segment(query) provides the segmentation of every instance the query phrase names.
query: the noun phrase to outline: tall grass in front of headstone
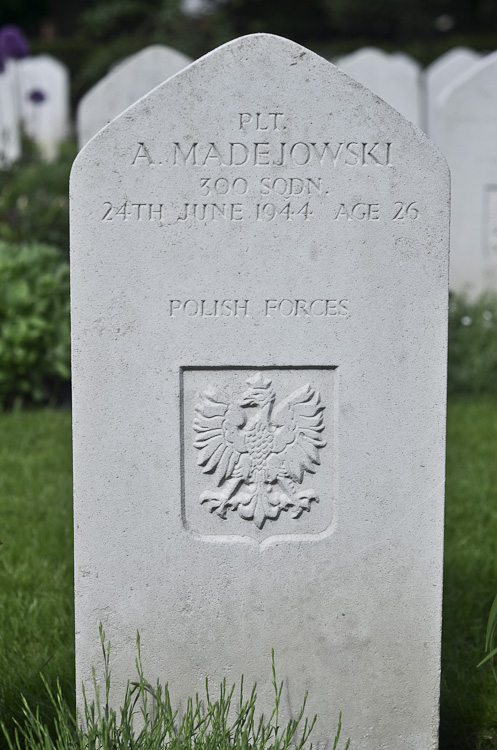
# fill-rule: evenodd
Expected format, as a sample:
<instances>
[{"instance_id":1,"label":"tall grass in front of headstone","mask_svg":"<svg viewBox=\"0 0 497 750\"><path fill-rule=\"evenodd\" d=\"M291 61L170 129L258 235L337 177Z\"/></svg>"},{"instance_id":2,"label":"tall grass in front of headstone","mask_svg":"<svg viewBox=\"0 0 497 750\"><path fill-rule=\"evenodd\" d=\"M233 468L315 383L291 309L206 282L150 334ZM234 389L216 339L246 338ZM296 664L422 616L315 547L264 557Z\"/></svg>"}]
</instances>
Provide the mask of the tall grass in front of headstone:
<instances>
[{"instance_id":1,"label":"tall grass in front of headstone","mask_svg":"<svg viewBox=\"0 0 497 750\"><path fill-rule=\"evenodd\" d=\"M244 692L243 675L238 692L234 684L229 690L225 679L220 685L218 697L212 698L208 680L205 684L205 699L197 695L187 700L185 710L173 709L168 684L162 685L158 680L154 687L145 677L141 660L140 637L137 633L137 680L128 682L121 708L117 712L111 704L110 644L100 623L100 635L104 666L103 686L99 684L93 669L93 686L94 698L90 701L83 687L83 715L80 722L65 700L59 687L54 691L46 684L47 693L52 704L54 717L53 729L42 720L39 713L23 700L23 721L18 721L13 734L2 725L9 750L94 750L114 750L136 748L175 750L268 750L305 750L317 719L316 715L311 719L305 716L307 697L306 692L298 717L281 726L279 722L283 682L277 683L274 650L272 654L272 681L274 696L274 707L268 717L257 713L257 685L253 686L248 696ZM332 749L337 750L341 732L341 713ZM350 740L346 740L345 749L349 748Z\"/></svg>"}]
</instances>

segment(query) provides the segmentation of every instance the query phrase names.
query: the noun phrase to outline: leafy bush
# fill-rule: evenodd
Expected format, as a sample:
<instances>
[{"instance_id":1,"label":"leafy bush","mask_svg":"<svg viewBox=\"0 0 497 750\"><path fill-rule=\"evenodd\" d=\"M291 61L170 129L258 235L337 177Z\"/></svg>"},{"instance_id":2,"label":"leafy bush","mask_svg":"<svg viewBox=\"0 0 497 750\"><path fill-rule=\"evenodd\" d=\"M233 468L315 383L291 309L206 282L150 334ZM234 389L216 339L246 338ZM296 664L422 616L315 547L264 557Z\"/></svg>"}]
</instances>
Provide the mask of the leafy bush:
<instances>
[{"instance_id":1,"label":"leafy bush","mask_svg":"<svg viewBox=\"0 0 497 750\"><path fill-rule=\"evenodd\" d=\"M59 156L56 160L49 163L41 159L34 145L25 138L22 158L8 169L0 171L0 240L19 243L33 242L46 243L60 248L68 258L69 240L69 206L68 191L70 169L76 154L76 149L74 143L66 143L62 145Z\"/></svg>"},{"instance_id":2,"label":"leafy bush","mask_svg":"<svg viewBox=\"0 0 497 750\"><path fill-rule=\"evenodd\" d=\"M54 712L55 731L41 721L39 713L24 702L24 723L19 722L13 738L2 723L9 750L93 750L128 750L132 748L155 750L214 750L305 750L317 717L310 720L305 717L307 692L297 719L290 720L286 726L279 726L279 712L283 683L277 684L273 655L272 665L274 700L274 708L269 717L256 715L257 694L255 684L247 700L243 693L243 677L236 697L239 701L238 708L234 708L235 686L228 690L224 679L217 699L211 699L207 680L205 702L198 695L187 700L183 712L172 707L168 685L162 686L158 681L155 687L145 679L141 661L139 636L137 636L137 681L128 683L123 705L118 713L109 704L110 683L109 646L105 641L105 635L100 624L100 630L104 661L104 678L105 698L101 697L94 670L93 677L95 697L90 704L84 691L84 721L82 726L64 700L60 688L54 693L47 687ZM332 749L337 750L341 729L341 714ZM349 739L344 746L346 750L350 743Z\"/></svg>"},{"instance_id":3,"label":"leafy bush","mask_svg":"<svg viewBox=\"0 0 497 750\"><path fill-rule=\"evenodd\" d=\"M461 294L451 295L449 310L448 394L497 394L497 294L488 292L473 301Z\"/></svg>"},{"instance_id":4,"label":"leafy bush","mask_svg":"<svg viewBox=\"0 0 497 750\"><path fill-rule=\"evenodd\" d=\"M16 245L0 241L0 407L9 407L15 404L58 400L64 381L68 381L70 374L69 278L69 264L57 248L41 244Z\"/></svg>"}]
</instances>

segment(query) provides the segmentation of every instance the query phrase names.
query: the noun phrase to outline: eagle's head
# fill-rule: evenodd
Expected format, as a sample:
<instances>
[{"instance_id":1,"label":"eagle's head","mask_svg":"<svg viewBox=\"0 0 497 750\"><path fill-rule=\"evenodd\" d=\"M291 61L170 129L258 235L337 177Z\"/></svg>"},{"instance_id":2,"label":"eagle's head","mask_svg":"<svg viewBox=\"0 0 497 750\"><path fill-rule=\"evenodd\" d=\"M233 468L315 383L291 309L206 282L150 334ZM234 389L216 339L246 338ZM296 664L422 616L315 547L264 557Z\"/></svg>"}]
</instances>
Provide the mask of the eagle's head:
<instances>
[{"instance_id":1,"label":"eagle's head","mask_svg":"<svg viewBox=\"0 0 497 750\"><path fill-rule=\"evenodd\" d=\"M243 394L241 399L238 404L243 407L249 407L253 406L263 407L270 403L274 402L275 398L275 393L272 387L272 380L263 377L262 373L258 372L246 381L249 387Z\"/></svg>"}]
</instances>

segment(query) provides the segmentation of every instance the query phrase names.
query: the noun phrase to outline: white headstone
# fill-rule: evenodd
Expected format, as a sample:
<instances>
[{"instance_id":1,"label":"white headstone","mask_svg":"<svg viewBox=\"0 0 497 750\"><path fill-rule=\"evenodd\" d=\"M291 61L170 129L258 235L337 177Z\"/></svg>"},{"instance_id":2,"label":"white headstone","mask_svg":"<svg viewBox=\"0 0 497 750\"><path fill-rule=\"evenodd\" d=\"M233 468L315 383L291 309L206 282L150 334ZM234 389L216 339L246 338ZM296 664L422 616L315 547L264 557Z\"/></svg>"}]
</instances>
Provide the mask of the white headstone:
<instances>
[{"instance_id":1,"label":"white headstone","mask_svg":"<svg viewBox=\"0 0 497 750\"><path fill-rule=\"evenodd\" d=\"M308 709L319 716L313 740L327 749L341 707L345 733L360 750L427 750L437 744L442 575L449 178L446 163L427 137L377 97L317 55L286 39L259 34L229 42L160 86L97 135L77 157L72 176L72 282L77 684L91 680L91 666L100 667L98 621L115 644L112 677L121 690L134 670L136 629L141 633L145 673L169 682L174 702L203 689L204 681L258 680L263 704L271 702L270 655L274 646L279 677L286 680L283 717L297 710L306 688L310 693Z\"/></svg>"},{"instance_id":2,"label":"white headstone","mask_svg":"<svg viewBox=\"0 0 497 750\"><path fill-rule=\"evenodd\" d=\"M28 135L32 137L39 145L42 153L47 159L53 159L57 154L59 145L69 134L69 75L67 67L63 63L48 55L41 55L25 58L18 63L21 101L21 113L22 121Z\"/></svg>"},{"instance_id":3,"label":"white headstone","mask_svg":"<svg viewBox=\"0 0 497 750\"><path fill-rule=\"evenodd\" d=\"M389 55L376 48L365 48L338 60L336 64L346 73L378 95L408 119L416 124L420 124L420 67L418 63L406 55L399 53Z\"/></svg>"},{"instance_id":4,"label":"white headstone","mask_svg":"<svg viewBox=\"0 0 497 750\"><path fill-rule=\"evenodd\" d=\"M450 86L444 89L440 97L442 147L450 166L452 181L452 206L450 280L451 289L458 291L466 290L474 296L487 288L497 289L497 53L493 53L476 63Z\"/></svg>"},{"instance_id":5,"label":"white headstone","mask_svg":"<svg viewBox=\"0 0 497 750\"><path fill-rule=\"evenodd\" d=\"M5 65L4 69L0 73L0 168L8 166L17 160L21 154L20 126L19 117L18 95L17 80L16 63L9 60Z\"/></svg>"},{"instance_id":6,"label":"white headstone","mask_svg":"<svg viewBox=\"0 0 497 750\"><path fill-rule=\"evenodd\" d=\"M438 100L444 88L454 82L458 76L465 72L481 58L480 54L468 48L457 47L444 54L427 67L423 74L424 106L425 113L424 120L424 130L439 147L443 147L439 131L440 125L439 121L440 115L438 108Z\"/></svg>"},{"instance_id":7,"label":"white headstone","mask_svg":"<svg viewBox=\"0 0 497 750\"><path fill-rule=\"evenodd\" d=\"M165 46L153 45L130 57L116 66L84 96L79 104L77 112L77 127L79 148L81 148L103 127L155 87L184 68L192 62L190 58L175 50Z\"/></svg>"}]
</instances>

